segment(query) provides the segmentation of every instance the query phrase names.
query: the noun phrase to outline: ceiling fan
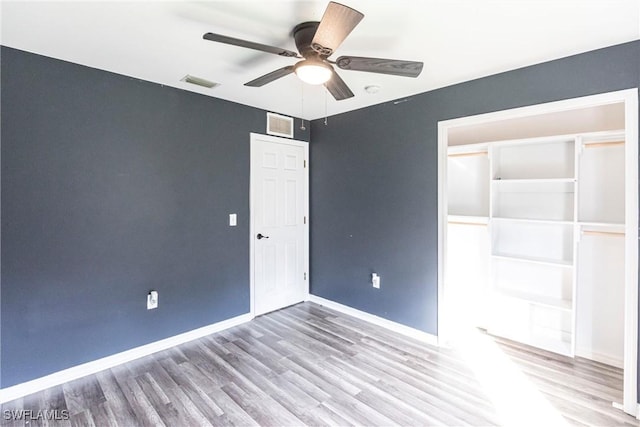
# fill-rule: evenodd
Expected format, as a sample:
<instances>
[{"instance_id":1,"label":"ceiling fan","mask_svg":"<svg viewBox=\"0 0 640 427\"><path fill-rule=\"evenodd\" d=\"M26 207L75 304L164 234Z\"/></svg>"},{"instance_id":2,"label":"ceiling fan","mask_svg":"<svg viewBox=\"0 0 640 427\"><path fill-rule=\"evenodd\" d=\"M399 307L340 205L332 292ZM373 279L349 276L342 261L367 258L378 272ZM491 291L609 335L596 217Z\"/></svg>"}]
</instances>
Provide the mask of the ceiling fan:
<instances>
[{"instance_id":1,"label":"ceiling fan","mask_svg":"<svg viewBox=\"0 0 640 427\"><path fill-rule=\"evenodd\" d=\"M330 1L320 22L303 22L292 30L298 53L285 49L212 33L203 34L204 39L216 42L243 47L302 60L295 64L278 69L246 83L245 86L260 87L294 72L304 82L311 84L323 84L337 101L354 97L353 93L342 79L335 71L333 65L343 70L360 71L416 78L422 72L423 62L351 56L341 56L334 61L328 59L365 16L361 13L347 6Z\"/></svg>"}]
</instances>

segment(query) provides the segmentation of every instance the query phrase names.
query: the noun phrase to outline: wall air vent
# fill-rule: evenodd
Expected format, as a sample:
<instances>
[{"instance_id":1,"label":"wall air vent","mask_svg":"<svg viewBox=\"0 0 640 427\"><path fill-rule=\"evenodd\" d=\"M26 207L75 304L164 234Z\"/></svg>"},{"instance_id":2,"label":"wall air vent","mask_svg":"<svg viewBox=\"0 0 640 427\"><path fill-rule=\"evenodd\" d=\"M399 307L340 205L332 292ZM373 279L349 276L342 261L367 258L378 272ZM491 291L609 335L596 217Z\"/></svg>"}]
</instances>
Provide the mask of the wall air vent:
<instances>
[{"instance_id":1,"label":"wall air vent","mask_svg":"<svg viewBox=\"0 0 640 427\"><path fill-rule=\"evenodd\" d=\"M219 83L212 82L208 80L201 78L189 75L185 75L181 80L182 81L210 89L216 87L220 85Z\"/></svg>"},{"instance_id":2,"label":"wall air vent","mask_svg":"<svg viewBox=\"0 0 640 427\"><path fill-rule=\"evenodd\" d=\"M284 116L272 113L267 113L267 134L272 135L284 137L293 138L294 134L294 121L292 117Z\"/></svg>"}]
</instances>

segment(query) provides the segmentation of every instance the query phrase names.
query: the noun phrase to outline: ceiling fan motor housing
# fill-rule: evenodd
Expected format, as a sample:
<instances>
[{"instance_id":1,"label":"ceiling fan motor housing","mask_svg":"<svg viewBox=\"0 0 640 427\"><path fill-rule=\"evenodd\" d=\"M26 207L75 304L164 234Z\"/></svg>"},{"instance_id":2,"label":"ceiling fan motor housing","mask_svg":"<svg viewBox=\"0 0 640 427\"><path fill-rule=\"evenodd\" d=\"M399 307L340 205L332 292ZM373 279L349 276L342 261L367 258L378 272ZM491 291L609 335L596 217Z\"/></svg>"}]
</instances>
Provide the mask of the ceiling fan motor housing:
<instances>
[{"instance_id":1,"label":"ceiling fan motor housing","mask_svg":"<svg viewBox=\"0 0 640 427\"><path fill-rule=\"evenodd\" d=\"M297 25L293 30L293 35L298 52L299 50L300 55L307 59L314 58L325 58L332 53L330 49L326 52L317 52L312 46L312 42L319 24L317 21L309 21Z\"/></svg>"}]
</instances>

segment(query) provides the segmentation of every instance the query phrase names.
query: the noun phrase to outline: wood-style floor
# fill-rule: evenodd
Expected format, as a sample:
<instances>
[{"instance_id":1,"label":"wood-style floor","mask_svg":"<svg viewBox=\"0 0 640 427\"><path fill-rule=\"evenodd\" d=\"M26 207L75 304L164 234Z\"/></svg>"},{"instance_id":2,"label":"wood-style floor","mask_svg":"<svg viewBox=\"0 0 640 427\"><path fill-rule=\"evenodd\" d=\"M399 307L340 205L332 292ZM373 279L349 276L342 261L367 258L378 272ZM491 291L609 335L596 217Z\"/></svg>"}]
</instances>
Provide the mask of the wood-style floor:
<instances>
[{"instance_id":1,"label":"wood-style floor","mask_svg":"<svg viewBox=\"0 0 640 427\"><path fill-rule=\"evenodd\" d=\"M433 347L312 303L303 303L255 319L249 323L2 405L1 426L25 425L24 421L7 421L5 411L16 410L68 410L69 421L50 422L35 419L26 425L131 426L261 425L267 426L332 425L384 426L393 425L437 425L458 426L566 424L608 426L640 426L635 419L612 407L612 401L622 402L622 371L583 359L570 359L504 340L481 336L475 346L487 346L484 350L478 347L447 349ZM487 354L500 355L490 361L482 361Z\"/></svg>"}]
</instances>

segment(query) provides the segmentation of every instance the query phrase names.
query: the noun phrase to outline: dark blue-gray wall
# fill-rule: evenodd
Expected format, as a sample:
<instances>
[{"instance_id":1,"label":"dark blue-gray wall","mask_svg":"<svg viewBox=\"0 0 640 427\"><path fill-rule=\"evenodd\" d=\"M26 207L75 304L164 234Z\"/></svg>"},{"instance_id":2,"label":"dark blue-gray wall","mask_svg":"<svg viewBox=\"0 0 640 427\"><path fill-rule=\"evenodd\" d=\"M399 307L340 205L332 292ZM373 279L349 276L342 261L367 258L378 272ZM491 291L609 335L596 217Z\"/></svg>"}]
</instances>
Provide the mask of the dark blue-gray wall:
<instances>
[{"instance_id":1,"label":"dark blue-gray wall","mask_svg":"<svg viewBox=\"0 0 640 427\"><path fill-rule=\"evenodd\" d=\"M414 96L401 103L390 102L331 117L326 127L321 120L313 121L311 127L311 293L433 334L437 334L437 124L443 120L635 87L640 87L640 40L463 83ZM382 283L380 291L370 286L370 274L374 271L381 275Z\"/></svg>"},{"instance_id":2,"label":"dark blue-gray wall","mask_svg":"<svg viewBox=\"0 0 640 427\"><path fill-rule=\"evenodd\" d=\"M1 387L6 387L89 361L249 312L249 132L265 133L266 111L3 47L1 51L1 237ZM159 309L146 311L146 293L153 288L159 291ZM238 213L238 227L228 227L229 213ZM309 140L308 132L296 134L297 139Z\"/></svg>"}]
</instances>

